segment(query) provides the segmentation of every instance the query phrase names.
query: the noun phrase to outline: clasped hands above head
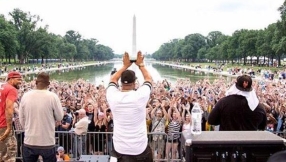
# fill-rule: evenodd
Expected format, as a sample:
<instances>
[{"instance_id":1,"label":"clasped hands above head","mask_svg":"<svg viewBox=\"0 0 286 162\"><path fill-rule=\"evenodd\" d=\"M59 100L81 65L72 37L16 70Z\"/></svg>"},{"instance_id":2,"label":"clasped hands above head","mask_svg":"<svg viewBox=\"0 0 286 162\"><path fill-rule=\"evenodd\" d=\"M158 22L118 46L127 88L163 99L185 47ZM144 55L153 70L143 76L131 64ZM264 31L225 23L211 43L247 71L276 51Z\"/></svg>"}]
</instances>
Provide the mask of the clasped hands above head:
<instances>
[{"instance_id":1,"label":"clasped hands above head","mask_svg":"<svg viewBox=\"0 0 286 162\"><path fill-rule=\"evenodd\" d=\"M137 66L142 66L143 64L144 56L143 56L141 51L138 51L136 60L132 59L130 59L129 54L126 52L124 53L123 58L123 62L124 66L128 66L127 67L131 66L134 61Z\"/></svg>"}]
</instances>

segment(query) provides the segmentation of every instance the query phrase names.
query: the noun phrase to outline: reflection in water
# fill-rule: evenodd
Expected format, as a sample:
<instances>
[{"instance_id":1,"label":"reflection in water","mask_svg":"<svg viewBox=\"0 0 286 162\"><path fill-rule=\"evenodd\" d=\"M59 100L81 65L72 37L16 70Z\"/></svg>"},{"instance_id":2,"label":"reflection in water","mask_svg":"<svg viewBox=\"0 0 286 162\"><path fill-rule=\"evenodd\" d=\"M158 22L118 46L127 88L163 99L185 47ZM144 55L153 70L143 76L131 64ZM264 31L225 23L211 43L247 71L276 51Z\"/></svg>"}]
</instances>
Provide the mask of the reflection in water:
<instances>
[{"instance_id":1,"label":"reflection in water","mask_svg":"<svg viewBox=\"0 0 286 162\"><path fill-rule=\"evenodd\" d=\"M102 84L107 85L109 81L111 72L114 68L118 69L122 67L122 63L117 63L113 64L109 64L98 66L90 66L76 69L72 70L61 70L50 72L50 78L60 81L74 81L81 78L90 82L97 85ZM205 74L183 69L177 69L167 66L163 66L155 64L146 63L145 66L152 75L154 81L160 81L166 78L168 81L175 82L179 78L189 78L193 82L204 78L208 78L211 80L221 77L220 76L216 76L210 73ZM143 77L137 66L133 68L140 83L143 81ZM25 76L25 81L29 81L36 77L36 74L32 74Z\"/></svg>"},{"instance_id":2,"label":"reflection in water","mask_svg":"<svg viewBox=\"0 0 286 162\"><path fill-rule=\"evenodd\" d=\"M215 79L220 77L220 76L212 74L213 73L207 73L195 71L192 71L188 69L179 69L172 67L168 66L164 66L156 64L152 67L155 68L161 76L162 78L166 78L166 79L171 81L174 82L179 78L187 78L191 80L193 82L195 82L202 79L207 78L211 81L212 81Z\"/></svg>"}]
</instances>

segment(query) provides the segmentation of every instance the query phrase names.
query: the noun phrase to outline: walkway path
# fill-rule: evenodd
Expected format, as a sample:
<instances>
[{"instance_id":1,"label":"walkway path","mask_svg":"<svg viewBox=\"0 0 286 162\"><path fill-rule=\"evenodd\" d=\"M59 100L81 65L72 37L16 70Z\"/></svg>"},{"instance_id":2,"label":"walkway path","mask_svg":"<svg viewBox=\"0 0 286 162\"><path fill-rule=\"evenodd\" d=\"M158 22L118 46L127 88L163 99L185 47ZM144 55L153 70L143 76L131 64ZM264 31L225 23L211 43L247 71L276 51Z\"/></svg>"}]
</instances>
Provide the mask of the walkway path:
<instances>
[{"instance_id":1,"label":"walkway path","mask_svg":"<svg viewBox=\"0 0 286 162\"><path fill-rule=\"evenodd\" d=\"M113 63L115 61L104 61L102 62L96 62L92 63L84 64L79 65L71 66L66 67L66 66L58 68L58 67L47 68L45 69L40 69L32 70L21 73L22 74L24 75L29 74L33 74L41 72L46 72L60 70L69 69L83 67L87 66L102 65L109 63ZM5 78L8 74L9 73L4 73L0 75L0 78Z\"/></svg>"},{"instance_id":2,"label":"walkway path","mask_svg":"<svg viewBox=\"0 0 286 162\"><path fill-rule=\"evenodd\" d=\"M178 68L182 69L186 69L203 72L207 73L211 73L216 75L220 75L233 78L235 78L239 75L233 75L228 73L227 71L217 72L211 69L197 68L185 65L181 65L166 63L155 61L149 61L152 63L158 64L164 66L169 66ZM87 66L102 65L109 63L120 62L118 61L105 61L103 62L97 62L85 64L73 66L63 67L59 67L61 68L56 67L44 69L39 69L32 71L32 70L22 73L24 75L29 74L33 74L41 72L45 72L52 71L68 69L75 68L83 67ZM0 75L0 78L5 78L7 75L7 73L4 73ZM264 79L260 76L254 76L256 77L252 79L257 79L259 80Z\"/></svg>"}]
</instances>

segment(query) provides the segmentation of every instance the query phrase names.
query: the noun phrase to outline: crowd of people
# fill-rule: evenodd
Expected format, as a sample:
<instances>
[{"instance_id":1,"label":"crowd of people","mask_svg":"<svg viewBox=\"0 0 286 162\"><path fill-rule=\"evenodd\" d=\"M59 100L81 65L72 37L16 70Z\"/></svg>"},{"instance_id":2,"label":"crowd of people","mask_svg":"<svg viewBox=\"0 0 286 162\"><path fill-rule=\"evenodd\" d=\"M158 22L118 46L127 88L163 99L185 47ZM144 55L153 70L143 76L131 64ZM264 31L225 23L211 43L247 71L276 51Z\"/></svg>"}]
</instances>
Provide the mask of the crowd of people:
<instances>
[{"instance_id":1,"label":"crowd of people","mask_svg":"<svg viewBox=\"0 0 286 162\"><path fill-rule=\"evenodd\" d=\"M190 130L192 122L191 112L194 102L199 103L203 112L202 127L202 131L209 131L218 130L218 127L208 124L208 117L217 102L226 95L227 90L236 82L236 78L229 82L225 77L221 77L212 81L205 79L194 82L187 78L178 79L174 84L166 80L153 82L150 98L146 106L146 120L147 126L146 130L150 133L148 142L155 154L155 159L161 159L170 158L175 159L183 157L181 150L181 132ZM57 159L62 160L69 159L69 156L82 155L110 155L113 148L112 143L112 135L107 132L113 132L113 114L107 101L106 96L106 88L103 84L97 86L82 79L70 82L59 82L55 80L51 80L47 88L50 92L54 92L59 97L63 113L63 119L55 124L55 130L60 132L55 135L58 139ZM265 129L285 138L286 133L286 101L285 90L286 82L282 76L279 80L274 80L268 77L263 77L258 80L253 80L252 86L260 103L267 114L267 125ZM18 157L21 156L21 149L23 133L23 128L20 123L19 114L19 104L24 94L28 92L32 89L36 89L36 79L30 82L23 81L18 90L18 98L14 105L14 109L13 126L16 131L18 148ZM135 84L135 90L140 87L138 80ZM88 127L78 129L82 123ZM78 150L74 148L74 142L77 142ZM77 135L71 137L70 134ZM123 88L119 85L119 89Z\"/></svg>"},{"instance_id":2,"label":"crowd of people","mask_svg":"<svg viewBox=\"0 0 286 162\"><path fill-rule=\"evenodd\" d=\"M178 79L176 83L172 84L166 80L155 82L153 83L152 92L146 108L147 113L146 118L148 132L162 133L166 133L170 141L166 141L166 137L162 134L158 135L153 135L149 140L149 144L156 152L156 158L160 159L165 158L171 152L170 158L178 158L180 155L179 147L180 143L180 132L191 128L191 110L194 102L198 102L203 110L202 131L216 130L216 127L208 124L208 116L212 109L219 100L224 97L227 90L235 81L227 82L225 77L212 81L205 79L195 82L191 82L190 79ZM83 109L90 123L87 129L88 132L113 132L113 119L112 112L106 99L106 87L103 85L96 86L82 79L72 82L59 82L53 79L49 86L48 90L55 93L59 96L64 113L64 117L61 122L57 123L56 128L57 131L69 131L73 130L81 115L78 115L79 110ZM285 116L286 118L285 84L285 80L273 81L266 79L253 81L253 87L261 104L263 104L267 115L267 126L265 129L273 132L285 138L286 124ZM107 138L102 134L94 138L84 139L83 144L84 148L82 154L96 154L98 155L109 154L112 148L111 139L111 134ZM18 104L24 93L36 87L35 81L23 83L18 91ZM74 154L74 150L71 150L71 143L65 143L66 140L59 140L59 145L64 146L67 153ZM17 124L18 118L18 109L16 103L15 108L14 125L16 130L21 131L21 125ZM138 82L135 88L139 88ZM170 136L173 133L179 134ZM21 144L18 137L18 144Z\"/></svg>"}]
</instances>

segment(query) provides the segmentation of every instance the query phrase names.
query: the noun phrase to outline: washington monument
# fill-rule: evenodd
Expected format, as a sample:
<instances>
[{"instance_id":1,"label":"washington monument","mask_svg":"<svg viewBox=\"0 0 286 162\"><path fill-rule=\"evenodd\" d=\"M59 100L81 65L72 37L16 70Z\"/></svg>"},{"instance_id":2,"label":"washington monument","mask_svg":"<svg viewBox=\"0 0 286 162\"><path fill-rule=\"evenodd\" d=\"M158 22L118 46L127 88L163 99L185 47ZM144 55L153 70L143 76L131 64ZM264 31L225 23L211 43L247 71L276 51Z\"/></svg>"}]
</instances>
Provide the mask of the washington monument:
<instances>
[{"instance_id":1,"label":"washington monument","mask_svg":"<svg viewBox=\"0 0 286 162\"><path fill-rule=\"evenodd\" d=\"M136 58L137 57L136 42L136 18L134 14L133 19L133 27L132 42L132 52L131 57Z\"/></svg>"}]
</instances>

